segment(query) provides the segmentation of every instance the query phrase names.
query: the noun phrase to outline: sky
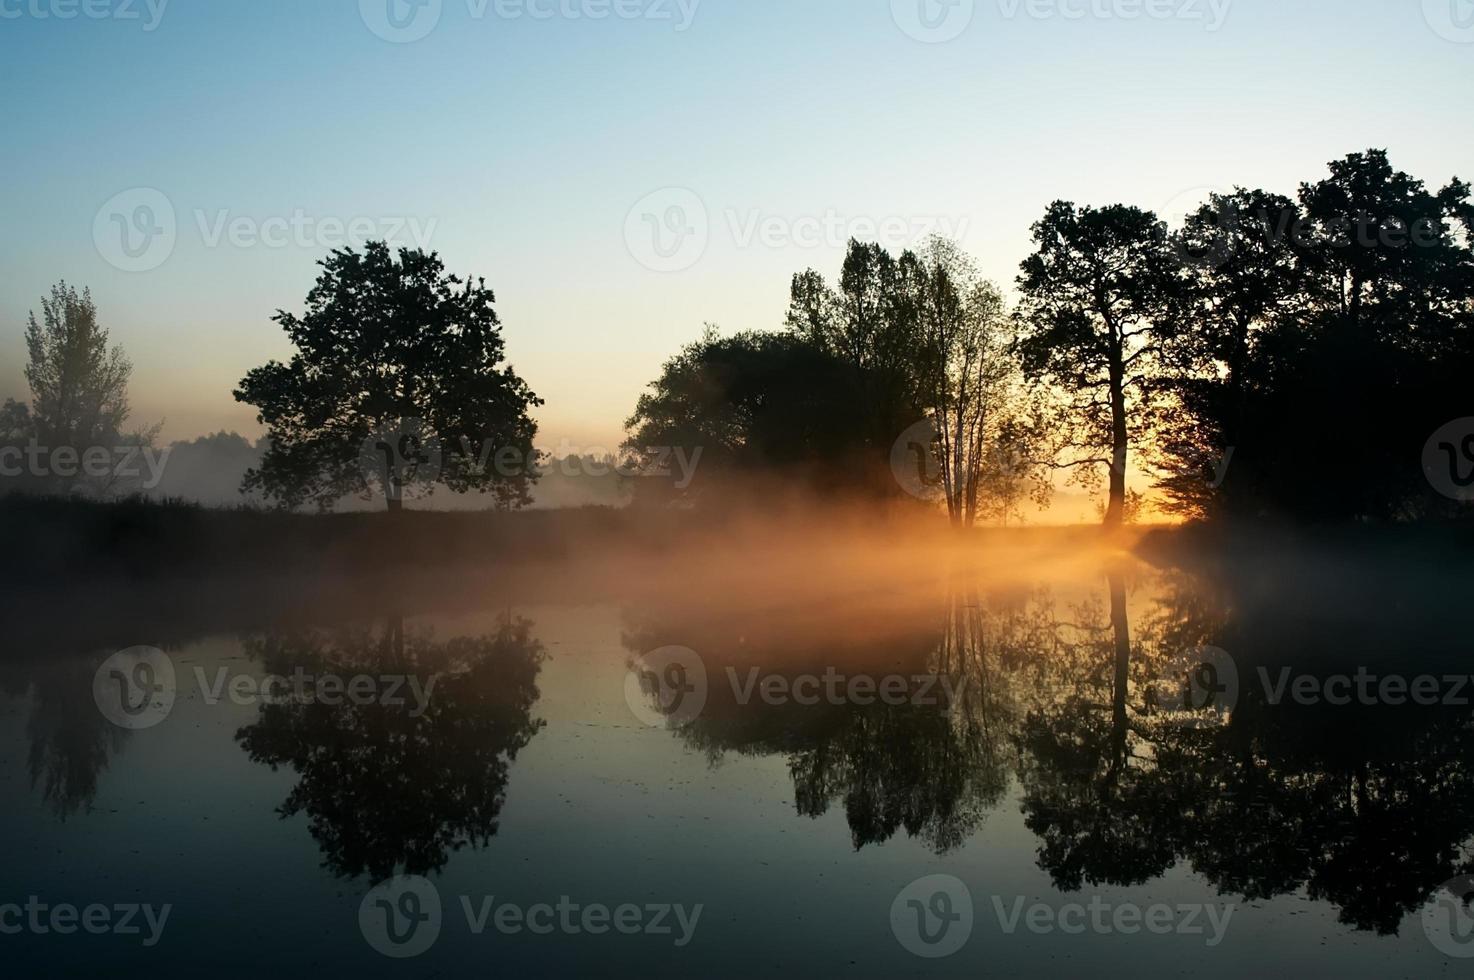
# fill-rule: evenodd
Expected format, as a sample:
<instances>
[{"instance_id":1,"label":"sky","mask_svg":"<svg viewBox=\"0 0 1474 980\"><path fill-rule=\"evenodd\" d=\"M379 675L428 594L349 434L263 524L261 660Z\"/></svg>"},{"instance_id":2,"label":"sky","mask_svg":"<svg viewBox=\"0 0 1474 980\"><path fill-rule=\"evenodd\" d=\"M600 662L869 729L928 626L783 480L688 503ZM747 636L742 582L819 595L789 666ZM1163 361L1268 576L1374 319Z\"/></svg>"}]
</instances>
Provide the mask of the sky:
<instances>
[{"instance_id":1,"label":"sky","mask_svg":"<svg viewBox=\"0 0 1474 980\"><path fill-rule=\"evenodd\" d=\"M1289 193L1324 173L1327 161L1369 147L1388 148L1395 165L1435 185L1474 174L1469 102L1474 72L1474 0L0 0L0 170L0 397L22 398L25 318L59 278L91 289L103 322L133 360L134 424L162 423L166 441L228 429L259 436L253 410L230 396L247 370L291 352L272 313L298 310L331 248L376 237L437 250L453 273L484 277L496 292L510 360L547 404L537 412L544 449L614 449L641 389L709 322L726 331L781 328L791 275L811 266L833 277L851 234L901 248L937 231L959 240L990 278L1009 288L1029 247L1029 228L1051 200L1134 204L1177 217L1210 192L1241 184Z\"/></svg>"}]
</instances>

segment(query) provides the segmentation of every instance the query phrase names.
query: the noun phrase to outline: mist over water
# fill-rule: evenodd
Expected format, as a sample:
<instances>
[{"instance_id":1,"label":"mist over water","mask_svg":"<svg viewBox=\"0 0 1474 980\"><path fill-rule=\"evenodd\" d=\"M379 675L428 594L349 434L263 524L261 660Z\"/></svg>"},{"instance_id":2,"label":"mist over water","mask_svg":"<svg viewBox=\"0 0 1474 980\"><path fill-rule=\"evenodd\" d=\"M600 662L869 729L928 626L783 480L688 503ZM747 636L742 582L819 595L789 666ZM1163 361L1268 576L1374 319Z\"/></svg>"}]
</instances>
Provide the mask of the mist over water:
<instances>
[{"instance_id":1,"label":"mist over water","mask_svg":"<svg viewBox=\"0 0 1474 980\"><path fill-rule=\"evenodd\" d=\"M1429 708L1377 702L1383 675L1435 677L1447 697L1465 648L1448 608L1459 588L1436 557L1349 562L1331 546L1285 550L1274 563L1200 559L1188 548L1079 530L995 531L960 540L898 515L793 509L786 519L710 526L674 550L628 535L623 549L581 548L577 533L540 553L445 566L384 564L336 579L179 581L67 592L68 616L53 602L9 611L0 758L14 881L51 881L47 901L171 903L163 940L151 947L111 934L63 944L35 932L6 941L13 964L66 971L103 955L123 971L196 968L224 976L259 974L264 947L289 943L301 953L286 975L382 975L386 967L359 915L377 885L403 874L428 883L442 902L437 936L414 966L448 971L490 961L508 972L647 974L691 969L732 976L829 961L861 975L1056 975L1061 966L1118 975L1190 961L1203 976L1231 976L1312 943L1339 973L1356 977L1436 970L1439 888L1468 869L1463 845L1474 833L1471 708L1454 698ZM500 903L702 906L692 929L612 937L559 924L556 943L527 929L473 928L487 895ZM971 939L936 972L911 954L893 903L921 874L963 882L971 900ZM150 702L138 727L121 727L100 711L99 666L115 653L155 647L172 670L167 711ZM1132 941L1111 917L1119 906L1200 910L1148 944ZM1352 675L1349 704L1293 697L1295 677L1329 678ZM1039 903L1068 924L1075 907L1103 919L1079 933L1043 928ZM1373 703L1355 697L1357 669L1369 672ZM341 676L339 698L314 683Z\"/></svg>"}]
</instances>

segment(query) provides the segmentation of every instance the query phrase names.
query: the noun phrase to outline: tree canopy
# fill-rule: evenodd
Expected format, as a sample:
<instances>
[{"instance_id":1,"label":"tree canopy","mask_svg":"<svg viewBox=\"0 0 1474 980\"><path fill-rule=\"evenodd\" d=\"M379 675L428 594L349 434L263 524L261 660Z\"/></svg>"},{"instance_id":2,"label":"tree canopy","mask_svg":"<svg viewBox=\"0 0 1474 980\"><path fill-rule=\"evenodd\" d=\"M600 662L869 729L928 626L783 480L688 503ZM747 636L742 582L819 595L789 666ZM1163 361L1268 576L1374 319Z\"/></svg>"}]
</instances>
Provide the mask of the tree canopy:
<instances>
[{"instance_id":1,"label":"tree canopy","mask_svg":"<svg viewBox=\"0 0 1474 980\"><path fill-rule=\"evenodd\" d=\"M402 248L394 255L385 243L373 242L362 251L341 248L326 258L301 316L280 310L275 317L297 350L290 363L271 362L248 373L235 394L237 400L257 407L271 443L260 466L247 474L243 487L291 507L310 501L326 510L347 493L366 494L377 487L394 510L404 498L443 486L455 492L488 491L505 507L530 504L536 426L528 411L542 403L505 361L505 347L492 293L483 279L466 280L447 274L437 254ZM499 457L516 461L511 465L489 465Z\"/></svg>"}]
</instances>

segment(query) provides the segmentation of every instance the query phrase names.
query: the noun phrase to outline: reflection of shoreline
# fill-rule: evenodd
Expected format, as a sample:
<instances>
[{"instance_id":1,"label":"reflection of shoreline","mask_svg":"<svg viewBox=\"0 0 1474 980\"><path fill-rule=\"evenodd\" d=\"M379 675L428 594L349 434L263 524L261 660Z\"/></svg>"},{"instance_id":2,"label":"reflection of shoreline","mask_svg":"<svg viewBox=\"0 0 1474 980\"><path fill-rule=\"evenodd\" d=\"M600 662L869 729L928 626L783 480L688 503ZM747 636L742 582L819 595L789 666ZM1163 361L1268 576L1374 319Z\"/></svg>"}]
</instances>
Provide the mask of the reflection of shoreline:
<instances>
[{"instance_id":1,"label":"reflection of shoreline","mask_svg":"<svg viewBox=\"0 0 1474 980\"><path fill-rule=\"evenodd\" d=\"M525 567L470 580L451 571L398 578L384 570L301 585L290 573L240 594L199 582L191 594L145 583L110 597L111 610L49 621L33 610L14 630L28 659L11 663L6 689L31 694L32 784L59 816L83 810L108 755L91 702L50 696L81 650L116 648L124 640L71 641L126 632L165 646L195 630L221 633L219 617L271 638L262 666L289 667L332 651L335 664L471 656L486 636L418 646L400 630L323 630L316 623L357 620L386 608L413 608L418 617L507 606L506 593L569 605L594 597L628 609L626 649L678 643L700 649L714 673L755 666L776 674L939 674L965 681L956 712L919 704L769 704L716 691L709 708L673 736L715 760L725 755L786 760L796 814L811 818L842 812L854 848L908 836L943 855L987 834L989 816L1013 798L1038 842L1037 863L1060 889L1149 882L1177 867L1191 868L1226 896L1253 900L1304 891L1360 930L1386 932L1465 866L1456 847L1474 834L1474 788L1464 762L1474 751L1469 711L1356 708L1328 711L1266 701L1251 683L1230 712L1209 725L1174 725L1147 700L1151 684L1182 651L1212 645L1235 653L1245 674L1286 665L1315 673L1382 659L1411 674L1462 661L1464 639L1448 611L1449 575L1426 557L1363 566L1324 560L1325 548L1283 561L1201 562L1197 575L1121 560L1108 575L1096 547L982 551L930 569L838 550L809 556L807 565L732 566L730 553L623 566L662 572L638 583L614 581L607 556L589 560L586 580L568 564L548 565L548 581L516 580ZM330 867L346 876L439 866L456 847L487 841L496 830L507 766L532 733L537 671L524 671L520 640L481 677L453 694L449 714L419 722L380 716L372 706L286 706L242 730L242 744L261 763L283 765L298 776L282 812L303 814ZM405 771L416 773L399 798L375 790Z\"/></svg>"},{"instance_id":2,"label":"reflection of shoreline","mask_svg":"<svg viewBox=\"0 0 1474 980\"><path fill-rule=\"evenodd\" d=\"M1222 896L1252 901L1303 891L1336 907L1341 921L1359 930L1390 935L1447 880L1474 867L1458 850L1474 833L1474 778L1463 762L1474 753L1474 727L1467 711L1323 713L1270 704L1249 689L1230 712L1213 711L1193 722L1155 708L1147 695L1156 676L1177 667L1180 652L1216 643L1277 661L1352 659L1391 649L1438 659L1458 656L1463 638L1423 593L1421 580L1387 569L1329 577L1319 588L1297 591L1256 588L1257 570L1212 581L1127 567L1096 578L1094 594L1062 601L1052 588L1012 594L965 590L914 609L909 631L892 626L874 641L867 612L858 608L827 642L795 622L761 623L740 634L692 609L642 612L625 639L630 650L678 640L703 651L709 669L750 663L792 674L811 668L817 657L866 664L962 671L978 695L952 715L911 705L776 705L733 700L718 685L701 716L673 725L673 734L717 764L725 754L786 757L798 814L815 818L841 805L856 849L906 833L943 855L980 833L1016 778L1026 825L1039 839L1038 864L1062 891L1145 884L1182 865L1207 878ZM1372 584L1381 592L1381 628L1373 633L1342 615L1349 595Z\"/></svg>"}]
</instances>

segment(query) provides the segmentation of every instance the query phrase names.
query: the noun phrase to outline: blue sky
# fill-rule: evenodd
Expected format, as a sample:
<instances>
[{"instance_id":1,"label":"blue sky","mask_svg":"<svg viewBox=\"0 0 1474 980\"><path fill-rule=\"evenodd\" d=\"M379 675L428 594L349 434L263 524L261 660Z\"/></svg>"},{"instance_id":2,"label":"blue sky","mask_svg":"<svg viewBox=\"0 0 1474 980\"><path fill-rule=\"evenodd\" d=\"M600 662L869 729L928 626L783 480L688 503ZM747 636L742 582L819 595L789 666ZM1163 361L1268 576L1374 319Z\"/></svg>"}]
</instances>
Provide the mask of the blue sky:
<instances>
[{"instance_id":1,"label":"blue sky","mask_svg":"<svg viewBox=\"0 0 1474 980\"><path fill-rule=\"evenodd\" d=\"M441 0L424 37L404 44L382 38L387 0L168 0L86 0L14 0L0 0L0 73L5 83L0 195L0 396L24 396L22 331L26 313L57 278L91 286L105 321L133 358L136 422L166 420L165 436L180 439L223 428L257 434L250 410L234 404L229 391L249 367L289 354L271 312L298 308L340 224L422 238L457 272L484 275L497 291L512 361L548 404L540 413L548 448L613 446L640 390L668 355L712 321L726 330L779 327L793 271L836 271L847 232L890 229L892 243L927 230L952 230L994 280L1011 285L1033 222L1051 199L1130 203L1177 214L1212 189L1239 183L1289 192L1347 151L1386 146L1397 165L1434 184L1474 175L1469 99L1474 72L1474 5L1464 0L1222 0L1112 0L975 0L932 10L950 41L917 40L916 0L707 0L617 0L558 0ZM125 223L160 194L174 213L174 235L143 271L125 271L107 242L113 210ZM669 218L688 235L673 255L651 252L654 230Z\"/></svg>"}]
</instances>

